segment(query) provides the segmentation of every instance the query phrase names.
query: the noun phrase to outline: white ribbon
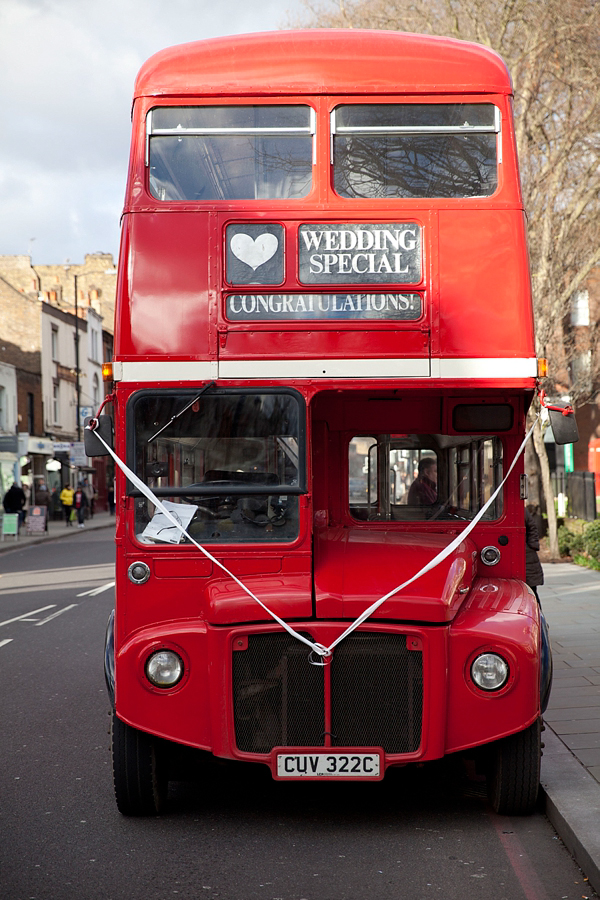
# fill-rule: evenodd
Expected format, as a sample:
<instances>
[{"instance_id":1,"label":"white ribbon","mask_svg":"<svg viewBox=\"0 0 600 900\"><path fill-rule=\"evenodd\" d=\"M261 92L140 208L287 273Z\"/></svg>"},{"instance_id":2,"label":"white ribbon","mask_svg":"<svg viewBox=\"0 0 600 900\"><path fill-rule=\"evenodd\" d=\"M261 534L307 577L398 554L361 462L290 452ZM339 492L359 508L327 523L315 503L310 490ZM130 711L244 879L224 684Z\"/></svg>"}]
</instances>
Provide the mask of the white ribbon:
<instances>
[{"instance_id":1,"label":"white ribbon","mask_svg":"<svg viewBox=\"0 0 600 900\"><path fill-rule=\"evenodd\" d=\"M345 630L340 636L327 647L311 641L296 631L257 597L242 581L191 536L154 494L150 488L119 458L101 436L90 427L95 418L85 427L93 432L131 483L139 490L162 512L175 528L193 544L214 564L235 581L239 587L292 636L306 645L321 657L330 657L334 648L365 621L387 600L436 567L460 545L472 531L499 494L523 452L537 422L538 414L511 463L503 480L466 528L447 546L414 575L377 600L370 606L353 622Z\"/></svg>"}]
</instances>

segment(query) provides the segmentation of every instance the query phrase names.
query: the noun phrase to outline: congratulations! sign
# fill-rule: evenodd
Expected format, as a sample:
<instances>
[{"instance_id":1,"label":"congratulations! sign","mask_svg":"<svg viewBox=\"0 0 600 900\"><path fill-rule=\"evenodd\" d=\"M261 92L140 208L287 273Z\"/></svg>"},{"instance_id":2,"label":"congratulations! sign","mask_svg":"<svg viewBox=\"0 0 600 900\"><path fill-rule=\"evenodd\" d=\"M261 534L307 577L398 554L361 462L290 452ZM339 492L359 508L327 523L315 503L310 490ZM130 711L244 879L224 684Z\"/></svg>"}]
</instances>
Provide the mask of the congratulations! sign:
<instances>
[{"instance_id":1,"label":"congratulations! sign","mask_svg":"<svg viewBox=\"0 0 600 900\"><path fill-rule=\"evenodd\" d=\"M397 223L393 224L306 224L299 227L299 280L305 284L401 283L418 284L422 279L421 227L415 223Z\"/></svg>"},{"instance_id":2,"label":"congratulations! sign","mask_svg":"<svg viewBox=\"0 0 600 900\"><path fill-rule=\"evenodd\" d=\"M253 320L260 321L293 319L302 320L319 319L416 320L421 316L421 295L414 293L399 294L377 293L345 293L343 294L262 294L228 295L226 307L228 321L244 321Z\"/></svg>"}]
</instances>

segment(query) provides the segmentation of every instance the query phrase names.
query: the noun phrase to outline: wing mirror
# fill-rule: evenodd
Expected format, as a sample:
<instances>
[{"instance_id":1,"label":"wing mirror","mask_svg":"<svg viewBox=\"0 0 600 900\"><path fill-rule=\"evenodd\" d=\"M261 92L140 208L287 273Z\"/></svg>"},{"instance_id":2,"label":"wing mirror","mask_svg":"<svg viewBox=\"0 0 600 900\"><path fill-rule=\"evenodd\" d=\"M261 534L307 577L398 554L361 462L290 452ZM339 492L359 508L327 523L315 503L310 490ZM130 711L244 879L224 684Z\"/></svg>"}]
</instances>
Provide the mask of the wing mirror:
<instances>
[{"instance_id":1,"label":"wing mirror","mask_svg":"<svg viewBox=\"0 0 600 900\"><path fill-rule=\"evenodd\" d=\"M550 423L554 437L555 443L559 445L575 443L579 440L579 434L574 412L571 405L562 401L558 401L547 407L549 416ZM566 413L561 410L568 410Z\"/></svg>"},{"instance_id":2,"label":"wing mirror","mask_svg":"<svg viewBox=\"0 0 600 900\"><path fill-rule=\"evenodd\" d=\"M93 431L84 429L84 444L85 452L88 457L109 456L109 452L100 441L96 435L99 434L112 450L114 446L113 427L113 423L111 415L100 415L98 418L98 427ZM86 417L83 424L87 426L93 417Z\"/></svg>"}]
</instances>

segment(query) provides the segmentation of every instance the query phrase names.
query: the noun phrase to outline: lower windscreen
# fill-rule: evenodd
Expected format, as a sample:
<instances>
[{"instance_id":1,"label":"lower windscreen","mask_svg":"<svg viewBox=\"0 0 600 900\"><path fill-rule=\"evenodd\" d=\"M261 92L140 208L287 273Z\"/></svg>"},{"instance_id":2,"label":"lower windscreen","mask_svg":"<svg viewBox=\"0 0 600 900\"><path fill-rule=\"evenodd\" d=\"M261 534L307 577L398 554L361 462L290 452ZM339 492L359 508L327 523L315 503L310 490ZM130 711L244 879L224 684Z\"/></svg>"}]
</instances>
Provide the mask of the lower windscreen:
<instances>
[{"instance_id":1,"label":"lower windscreen","mask_svg":"<svg viewBox=\"0 0 600 900\"><path fill-rule=\"evenodd\" d=\"M220 391L208 389L197 391L144 391L132 398L128 421L130 428L130 452L136 474L154 492L188 534L199 542L221 542L292 541L298 536L298 494L303 491L304 472L303 422L299 397L293 392ZM135 500L135 534L141 542L184 543L190 540L147 498L132 490Z\"/></svg>"}]
</instances>

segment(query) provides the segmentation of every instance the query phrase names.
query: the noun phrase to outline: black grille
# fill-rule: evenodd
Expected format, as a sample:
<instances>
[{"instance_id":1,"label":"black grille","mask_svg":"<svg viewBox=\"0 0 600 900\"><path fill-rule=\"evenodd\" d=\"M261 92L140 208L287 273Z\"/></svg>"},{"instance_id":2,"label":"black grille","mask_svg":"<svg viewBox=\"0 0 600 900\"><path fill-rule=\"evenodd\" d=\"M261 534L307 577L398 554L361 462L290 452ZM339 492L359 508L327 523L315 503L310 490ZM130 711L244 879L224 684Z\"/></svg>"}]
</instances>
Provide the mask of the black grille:
<instances>
[{"instance_id":1,"label":"black grille","mask_svg":"<svg viewBox=\"0 0 600 900\"><path fill-rule=\"evenodd\" d=\"M309 648L286 633L249 635L247 649L233 652L233 682L235 730L237 747L242 751L254 753L268 753L275 746L319 746L324 744L324 705L323 668L308 663Z\"/></svg>"},{"instance_id":2,"label":"black grille","mask_svg":"<svg viewBox=\"0 0 600 900\"><path fill-rule=\"evenodd\" d=\"M410 753L418 750L421 739L423 688L421 650L408 650L406 635L374 632L354 632L335 648L331 665L332 746L381 746L388 753ZM274 746L323 746L325 729L324 708L324 668L308 663L309 648L286 633L269 633L248 636L248 649L233 651L233 691L236 744L241 751L252 753L269 753Z\"/></svg>"},{"instance_id":3,"label":"black grille","mask_svg":"<svg viewBox=\"0 0 600 900\"><path fill-rule=\"evenodd\" d=\"M332 742L334 746L382 746L386 753L408 753L418 750L421 738L422 706L422 655L420 651L408 650L406 635L355 632L335 648L331 668L332 714Z\"/></svg>"}]
</instances>

